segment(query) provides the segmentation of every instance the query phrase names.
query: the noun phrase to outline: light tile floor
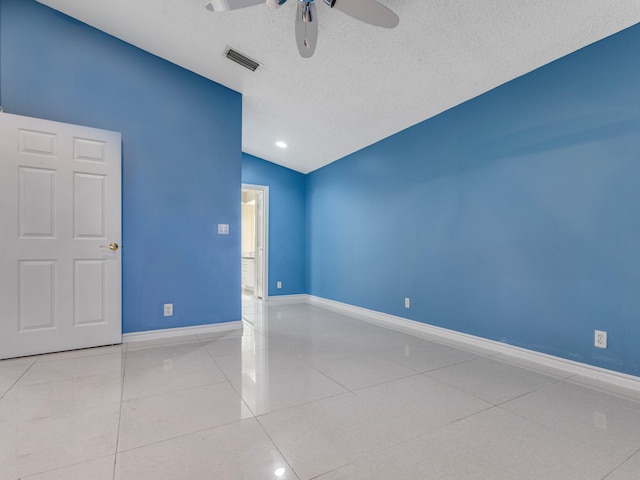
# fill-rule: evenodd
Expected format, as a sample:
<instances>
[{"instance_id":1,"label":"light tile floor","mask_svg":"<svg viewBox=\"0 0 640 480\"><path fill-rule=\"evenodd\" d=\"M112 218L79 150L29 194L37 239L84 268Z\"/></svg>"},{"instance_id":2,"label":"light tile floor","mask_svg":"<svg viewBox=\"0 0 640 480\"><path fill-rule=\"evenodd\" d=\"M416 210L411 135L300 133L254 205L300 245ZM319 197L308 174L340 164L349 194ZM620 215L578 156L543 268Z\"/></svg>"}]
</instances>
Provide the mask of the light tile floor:
<instances>
[{"instance_id":1,"label":"light tile floor","mask_svg":"<svg viewBox=\"0 0 640 480\"><path fill-rule=\"evenodd\" d=\"M487 479L640 480L640 393L611 388L593 381L486 351L393 331L312 306L301 304L267 306L246 297L243 301L244 329L224 333L188 336L11 360L0 361L0 480L117 480L385 479Z\"/></svg>"}]
</instances>

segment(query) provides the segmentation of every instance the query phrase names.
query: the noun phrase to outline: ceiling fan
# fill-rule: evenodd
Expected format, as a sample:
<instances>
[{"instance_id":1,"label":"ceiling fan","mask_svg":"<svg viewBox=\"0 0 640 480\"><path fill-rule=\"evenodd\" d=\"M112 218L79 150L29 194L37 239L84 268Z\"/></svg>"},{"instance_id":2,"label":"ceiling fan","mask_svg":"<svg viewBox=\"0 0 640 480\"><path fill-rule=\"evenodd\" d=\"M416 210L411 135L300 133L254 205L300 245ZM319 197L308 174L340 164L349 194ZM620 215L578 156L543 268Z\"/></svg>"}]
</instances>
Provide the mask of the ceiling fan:
<instances>
[{"instance_id":1,"label":"ceiling fan","mask_svg":"<svg viewBox=\"0 0 640 480\"><path fill-rule=\"evenodd\" d=\"M376 0L322 0L325 4L342 12L356 19L369 24L386 28L395 28L400 21L396 14ZM318 25L314 0L297 0L297 10L295 24L296 43L301 56L307 58L312 56L316 47L318 32ZM209 0L206 4L206 8L211 11L220 12L239 9L265 3L269 9L274 9L284 4L288 0Z\"/></svg>"}]
</instances>

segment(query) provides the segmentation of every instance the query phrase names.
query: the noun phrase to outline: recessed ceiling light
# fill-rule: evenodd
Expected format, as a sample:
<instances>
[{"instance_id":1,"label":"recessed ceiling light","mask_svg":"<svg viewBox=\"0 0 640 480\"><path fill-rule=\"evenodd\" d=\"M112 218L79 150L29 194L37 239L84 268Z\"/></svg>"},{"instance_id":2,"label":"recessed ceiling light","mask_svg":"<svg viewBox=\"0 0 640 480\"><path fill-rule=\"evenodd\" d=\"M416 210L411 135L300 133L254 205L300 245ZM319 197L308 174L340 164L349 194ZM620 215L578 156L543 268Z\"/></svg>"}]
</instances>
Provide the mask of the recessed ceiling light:
<instances>
[{"instance_id":1,"label":"recessed ceiling light","mask_svg":"<svg viewBox=\"0 0 640 480\"><path fill-rule=\"evenodd\" d=\"M285 142L281 141L277 141L276 144L279 148L287 148L287 144Z\"/></svg>"}]
</instances>

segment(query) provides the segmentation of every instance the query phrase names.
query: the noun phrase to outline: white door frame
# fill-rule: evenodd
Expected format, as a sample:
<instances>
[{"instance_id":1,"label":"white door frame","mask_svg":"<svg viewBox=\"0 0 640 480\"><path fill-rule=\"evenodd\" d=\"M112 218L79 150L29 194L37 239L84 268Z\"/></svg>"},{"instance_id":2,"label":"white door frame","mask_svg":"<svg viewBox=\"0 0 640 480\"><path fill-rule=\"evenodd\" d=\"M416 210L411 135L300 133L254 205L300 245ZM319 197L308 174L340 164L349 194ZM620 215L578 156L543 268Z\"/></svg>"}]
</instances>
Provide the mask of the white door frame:
<instances>
[{"instance_id":1,"label":"white door frame","mask_svg":"<svg viewBox=\"0 0 640 480\"><path fill-rule=\"evenodd\" d=\"M269 274L268 266L269 250L269 186L253 184L243 183L241 188L245 189L262 191L264 195L263 210L263 224L264 240L262 265L263 287L263 295L262 300L267 302L269 295L269 284L268 280ZM256 268L256 272L260 269Z\"/></svg>"}]
</instances>

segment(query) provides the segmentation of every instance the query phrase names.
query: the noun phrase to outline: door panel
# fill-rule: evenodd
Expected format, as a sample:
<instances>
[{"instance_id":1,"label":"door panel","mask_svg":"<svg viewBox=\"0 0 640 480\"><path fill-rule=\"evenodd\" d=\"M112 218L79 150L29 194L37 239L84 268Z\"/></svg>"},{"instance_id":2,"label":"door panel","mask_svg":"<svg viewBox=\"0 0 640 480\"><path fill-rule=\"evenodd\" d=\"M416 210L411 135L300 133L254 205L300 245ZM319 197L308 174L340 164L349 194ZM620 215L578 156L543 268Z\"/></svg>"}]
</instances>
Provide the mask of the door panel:
<instances>
[{"instance_id":1,"label":"door panel","mask_svg":"<svg viewBox=\"0 0 640 480\"><path fill-rule=\"evenodd\" d=\"M113 242L121 244L121 139L119 133L8 114L0 113L0 283L0 358L6 358L117 343L121 343L121 262L120 249L113 251L104 247Z\"/></svg>"},{"instance_id":2,"label":"door panel","mask_svg":"<svg viewBox=\"0 0 640 480\"><path fill-rule=\"evenodd\" d=\"M107 266L105 260L74 260L74 325L84 325L106 323L106 318L105 313L107 290L106 292L106 276Z\"/></svg>"},{"instance_id":3,"label":"door panel","mask_svg":"<svg viewBox=\"0 0 640 480\"><path fill-rule=\"evenodd\" d=\"M18 332L24 332L56 328L55 305L56 262L52 260L19 260L18 265L18 281L19 287L18 294L19 298L18 311Z\"/></svg>"},{"instance_id":4,"label":"door panel","mask_svg":"<svg viewBox=\"0 0 640 480\"><path fill-rule=\"evenodd\" d=\"M73 207L74 215L74 239L88 238L105 239L105 219L106 215L105 192L106 176L74 172L74 203Z\"/></svg>"},{"instance_id":5,"label":"door panel","mask_svg":"<svg viewBox=\"0 0 640 480\"><path fill-rule=\"evenodd\" d=\"M50 170L19 167L19 183L18 188L20 196L19 201L19 226L20 238L39 237L46 237L53 238L55 234L55 216L54 212L56 171Z\"/></svg>"}]
</instances>

